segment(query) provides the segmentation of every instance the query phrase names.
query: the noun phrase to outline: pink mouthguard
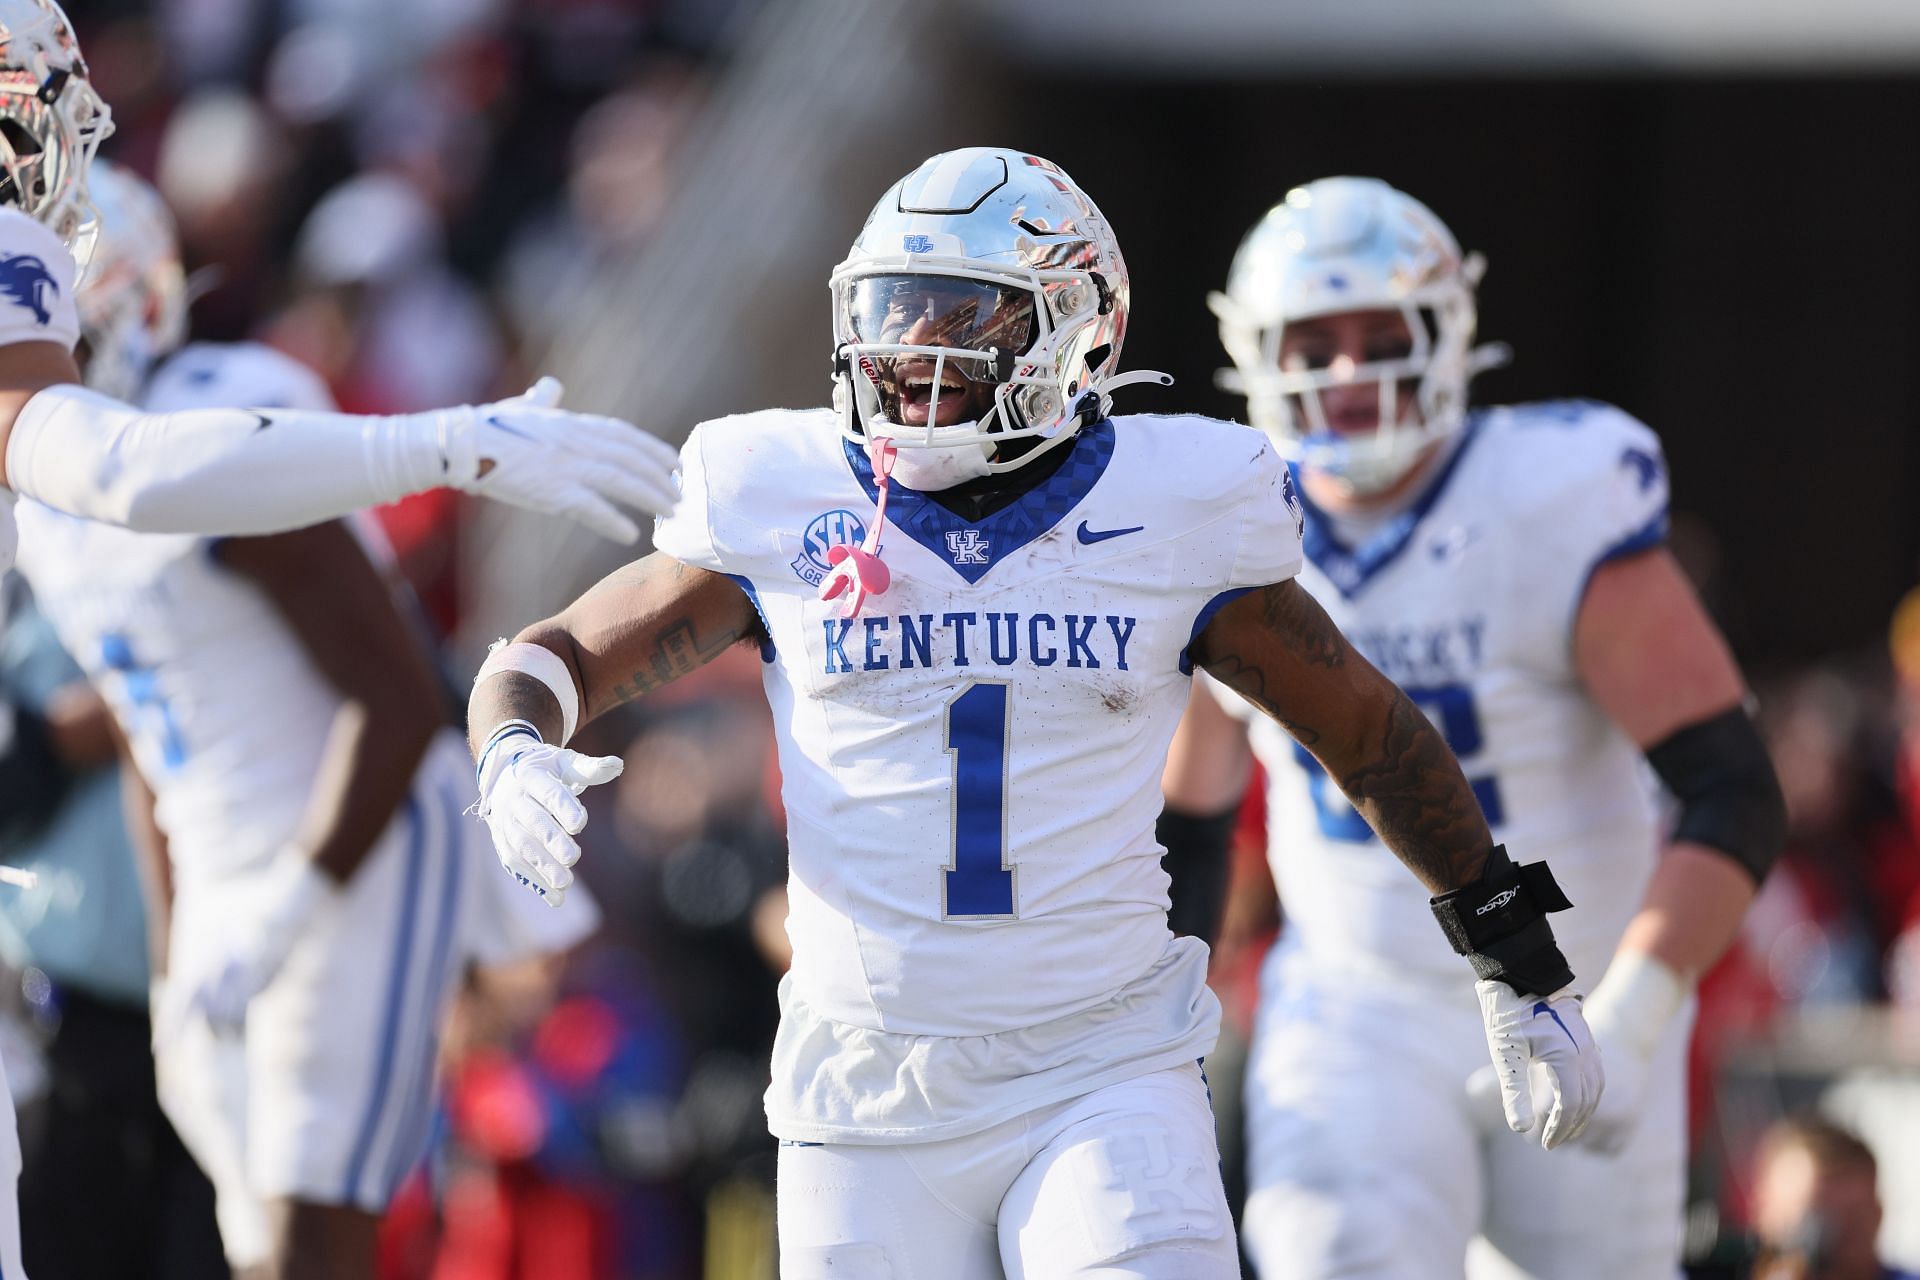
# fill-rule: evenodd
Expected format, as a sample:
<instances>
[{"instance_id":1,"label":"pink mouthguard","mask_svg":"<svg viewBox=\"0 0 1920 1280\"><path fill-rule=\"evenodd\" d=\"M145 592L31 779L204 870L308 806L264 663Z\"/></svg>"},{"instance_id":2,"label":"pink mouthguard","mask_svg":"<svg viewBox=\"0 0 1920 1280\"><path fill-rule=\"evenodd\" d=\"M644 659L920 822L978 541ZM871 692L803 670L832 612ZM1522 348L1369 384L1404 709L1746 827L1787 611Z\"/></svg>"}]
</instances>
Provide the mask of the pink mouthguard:
<instances>
[{"instance_id":1,"label":"pink mouthguard","mask_svg":"<svg viewBox=\"0 0 1920 1280\"><path fill-rule=\"evenodd\" d=\"M832 568L819 587L819 599L830 601L845 595L839 615L845 618L857 617L867 598L885 593L890 583L890 571L878 554L889 492L890 476L898 450L889 438L877 437L868 442L868 454L875 473L878 493L875 519L861 545L837 544L827 550L827 559Z\"/></svg>"}]
</instances>

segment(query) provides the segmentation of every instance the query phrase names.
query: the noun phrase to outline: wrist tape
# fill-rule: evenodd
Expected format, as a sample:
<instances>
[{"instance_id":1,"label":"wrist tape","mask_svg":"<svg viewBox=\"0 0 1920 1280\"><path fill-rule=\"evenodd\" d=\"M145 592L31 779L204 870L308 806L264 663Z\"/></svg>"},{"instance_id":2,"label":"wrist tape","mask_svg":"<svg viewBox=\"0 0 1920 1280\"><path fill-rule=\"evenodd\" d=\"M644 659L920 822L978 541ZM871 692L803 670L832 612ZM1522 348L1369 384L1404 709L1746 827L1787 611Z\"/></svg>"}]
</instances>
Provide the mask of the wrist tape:
<instances>
[{"instance_id":1,"label":"wrist tape","mask_svg":"<svg viewBox=\"0 0 1920 1280\"><path fill-rule=\"evenodd\" d=\"M1516 866L1500 844L1491 850L1481 877L1473 883L1430 899L1431 909L1454 950L1468 959L1480 979L1502 981L1521 994L1548 995L1573 983L1573 973L1555 941L1546 915L1572 907L1544 862Z\"/></svg>"},{"instance_id":2,"label":"wrist tape","mask_svg":"<svg viewBox=\"0 0 1920 1280\"><path fill-rule=\"evenodd\" d=\"M579 711L579 696L566 663L550 650L540 645L525 642L509 643L503 640L495 643L474 679L475 686L495 675L510 671L518 672L535 679L550 691L558 704L562 719L562 733L556 745L564 746L572 737L577 726Z\"/></svg>"}]
</instances>

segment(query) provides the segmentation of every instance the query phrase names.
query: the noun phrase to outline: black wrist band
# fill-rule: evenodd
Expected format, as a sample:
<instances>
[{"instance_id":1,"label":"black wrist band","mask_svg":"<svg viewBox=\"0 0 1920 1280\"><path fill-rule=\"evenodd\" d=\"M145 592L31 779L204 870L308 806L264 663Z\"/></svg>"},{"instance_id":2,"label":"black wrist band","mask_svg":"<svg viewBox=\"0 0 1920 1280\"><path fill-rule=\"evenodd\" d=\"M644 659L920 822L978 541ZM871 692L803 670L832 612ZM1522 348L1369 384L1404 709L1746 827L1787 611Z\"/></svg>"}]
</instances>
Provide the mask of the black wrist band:
<instances>
[{"instance_id":1,"label":"black wrist band","mask_svg":"<svg viewBox=\"0 0 1920 1280\"><path fill-rule=\"evenodd\" d=\"M1555 941L1546 915L1572 907L1543 861L1517 867L1502 846L1496 844L1490 852L1481 877L1473 883L1430 899L1431 909L1454 950L1468 959L1480 979L1503 981L1522 994L1547 995L1572 983L1573 973Z\"/></svg>"}]
</instances>

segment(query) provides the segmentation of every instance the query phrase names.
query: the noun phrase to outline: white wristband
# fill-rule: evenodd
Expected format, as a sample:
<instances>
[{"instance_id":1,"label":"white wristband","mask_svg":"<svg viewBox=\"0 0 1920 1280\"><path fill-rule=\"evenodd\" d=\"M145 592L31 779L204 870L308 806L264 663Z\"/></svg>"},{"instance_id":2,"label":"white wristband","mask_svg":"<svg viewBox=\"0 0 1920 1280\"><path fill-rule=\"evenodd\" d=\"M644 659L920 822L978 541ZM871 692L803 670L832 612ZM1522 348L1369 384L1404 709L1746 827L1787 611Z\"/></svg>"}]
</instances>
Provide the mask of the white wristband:
<instances>
[{"instance_id":1,"label":"white wristband","mask_svg":"<svg viewBox=\"0 0 1920 1280\"><path fill-rule=\"evenodd\" d=\"M1669 965L1644 951L1618 951L1582 1009L1595 1038L1605 1043L1626 1045L1644 1061L1651 1059L1665 1030L1690 993L1690 986Z\"/></svg>"},{"instance_id":2,"label":"white wristband","mask_svg":"<svg viewBox=\"0 0 1920 1280\"><path fill-rule=\"evenodd\" d=\"M475 687L490 677L507 672L518 672L539 681L551 692L558 703L562 717L562 733L557 745L564 746L572 737L578 722L579 700L570 671L558 656L544 646L528 643L510 643L497 641L474 679Z\"/></svg>"}]
</instances>

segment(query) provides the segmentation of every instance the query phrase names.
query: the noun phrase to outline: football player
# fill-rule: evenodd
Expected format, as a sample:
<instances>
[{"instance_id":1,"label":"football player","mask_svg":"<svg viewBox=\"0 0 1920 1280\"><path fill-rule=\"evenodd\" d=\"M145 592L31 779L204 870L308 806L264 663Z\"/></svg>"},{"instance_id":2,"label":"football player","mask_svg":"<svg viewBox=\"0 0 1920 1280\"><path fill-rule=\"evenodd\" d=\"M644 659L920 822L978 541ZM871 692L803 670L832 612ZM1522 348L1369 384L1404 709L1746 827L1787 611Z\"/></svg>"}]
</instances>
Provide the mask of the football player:
<instances>
[{"instance_id":1,"label":"football player","mask_svg":"<svg viewBox=\"0 0 1920 1280\"><path fill-rule=\"evenodd\" d=\"M369 545L339 520L284 534L224 538L133 532L20 502L21 562L41 606L120 720L165 843L171 896L164 986L155 1003L156 1074L163 1108L215 1186L223 1247L240 1274L347 1279L371 1274L377 1218L426 1145L440 1018L467 958L498 959L567 946L595 923L591 910L562 926L501 878L467 874L480 829L462 820L466 766L425 647ZM184 287L171 220L156 192L126 170L95 161L98 245L78 303L89 382L163 413L247 405L328 413L333 405L318 377L286 356L256 344L194 344L170 356L186 334Z\"/></svg>"},{"instance_id":2,"label":"football player","mask_svg":"<svg viewBox=\"0 0 1920 1280\"><path fill-rule=\"evenodd\" d=\"M1239 1270L1200 1059L1214 1043L1220 1008L1205 985L1205 944L1169 934L1155 786L1196 665L1214 671L1307 744L1431 892L1442 926L1479 969L1489 1038L1509 1085L1532 1065L1553 1081L1543 1132L1555 1144L1578 1132L1600 1092L1599 1070L1545 913L1561 905L1543 864L1518 867L1491 840L1466 781L1428 720L1346 643L1299 584L1298 501L1270 442L1242 426L1192 417L1109 417L1111 392L1146 375L1116 373L1129 314L1129 278L1111 227L1058 166L1019 151L975 148L934 156L885 192L831 283L836 345L833 408L751 413L701 424L682 450L682 504L656 528L656 551L489 657L469 702L483 807L503 863L551 902L567 892L586 814L577 796L621 765L565 749L579 722L676 679L742 639L758 645L777 730L790 849L791 963L766 1106L780 1149L778 1212L784 1277L1228 1277Z\"/></svg>"},{"instance_id":3,"label":"football player","mask_svg":"<svg viewBox=\"0 0 1920 1280\"><path fill-rule=\"evenodd\" d=\"M1166 782L1169 806L1198 819L1234 807L1257 754L1267 770L1270 861L1287 922L1266 967L1247 1088L1250 1187L1242 1234L1263 1278L1459 1278L1474 1234L1483 1234L1468 1275L1668 1280L1677 1273L1685 1136L1682 1071L1694 981L1729 942L1784 836L1783 805L1733 658L1666 547L1667 473L1655 434L1616 408L1581 400L1468 410L1468 380L1504 353L1474 344L1479 256L1463 257L1450 231L1423 205L1376 179L1330 178L1292 190L1248 235L1213 306L1252 420L1298 470L1305 509L1303 584L1376 667L1399 683L1454 748L1494 835L1550 859L1574 906L1557 928L1576 973L1602 973L1584 1012L1606 1060L1607 1091L1574 1151L1551 1157L1500 1129L1491 1090L1468 1089L1482 1057L1454 958L1421 924L1426 907L1318 762L1269 723L1200 694L1175 745ZM1662 858L1647 764L1679 800L1679 819Z\"/></svg>"},{"instance_id":4,"label":"football player","mask_svg":"<svg viewBox=\"0 0 1920 1280\"><path fill-rule=\"evenodd\" d=\"M0 0L0 569L13 561L13 495L32 496L72 514L156 532L261 533L296 528L433 487L453 486L533 509L572 516L609 537L632 542L639 530L615 502L659 512L672 504L670 448L623 422L557 410L558 383L544 382L526 395L495 404L392 417L356 417L295 407L264 414L225 408L145 412L83 388L71 352L79 333L75 311L76 247L84 258L90 233L86 178L92 153L111 130L109 109L94 90L69 24L53 0Z\"/></svg>"}]
</instances>

